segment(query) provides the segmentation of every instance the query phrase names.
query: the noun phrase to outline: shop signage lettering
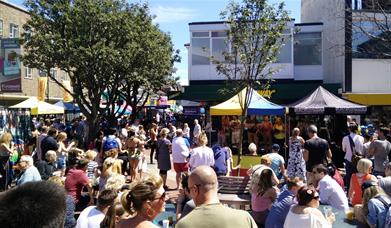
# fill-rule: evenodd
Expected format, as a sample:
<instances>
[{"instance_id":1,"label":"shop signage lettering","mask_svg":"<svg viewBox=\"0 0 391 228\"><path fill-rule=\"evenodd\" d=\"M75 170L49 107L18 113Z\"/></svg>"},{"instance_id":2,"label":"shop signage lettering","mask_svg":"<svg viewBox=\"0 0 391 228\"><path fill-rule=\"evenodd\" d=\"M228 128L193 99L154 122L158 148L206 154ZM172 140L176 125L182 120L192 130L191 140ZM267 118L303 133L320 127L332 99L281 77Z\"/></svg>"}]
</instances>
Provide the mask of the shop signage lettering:
<instances>
[{"instance_id":1,"label":"shop signage lettering","mask_svg":"<svg viewBox=\"0 0 391 228\"><path fill-rule=\"evenodd\" d=\"M272 95L273 94L277 91L276 90L272 90L266 89L268 90L258 90L257 92L264 97L266 97L270 98Z\"/></svg>"}]
</instances>

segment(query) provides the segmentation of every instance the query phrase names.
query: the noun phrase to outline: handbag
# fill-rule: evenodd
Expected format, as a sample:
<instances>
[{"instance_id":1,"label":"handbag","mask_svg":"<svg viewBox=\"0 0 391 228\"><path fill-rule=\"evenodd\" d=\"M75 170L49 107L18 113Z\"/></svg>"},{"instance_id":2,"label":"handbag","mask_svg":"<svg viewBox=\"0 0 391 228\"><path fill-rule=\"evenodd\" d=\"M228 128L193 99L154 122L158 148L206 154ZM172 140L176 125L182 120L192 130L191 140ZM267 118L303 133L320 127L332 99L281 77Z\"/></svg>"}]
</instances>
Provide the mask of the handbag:
<instances>
[{"instance_id":1,"label":"handbag","mask_svg":"<svg viewBox=\"0 0 391 228\"><path fill-rule=\"evenodd\" d=\"M352 153L352 156L351 161L353 166L356 167L357 167L357 164L360 159L365 158L361 155L356 153L355 149L355 145L351 136L349 134L348 136L349 140Z\"/></svg>"}]
</instances>

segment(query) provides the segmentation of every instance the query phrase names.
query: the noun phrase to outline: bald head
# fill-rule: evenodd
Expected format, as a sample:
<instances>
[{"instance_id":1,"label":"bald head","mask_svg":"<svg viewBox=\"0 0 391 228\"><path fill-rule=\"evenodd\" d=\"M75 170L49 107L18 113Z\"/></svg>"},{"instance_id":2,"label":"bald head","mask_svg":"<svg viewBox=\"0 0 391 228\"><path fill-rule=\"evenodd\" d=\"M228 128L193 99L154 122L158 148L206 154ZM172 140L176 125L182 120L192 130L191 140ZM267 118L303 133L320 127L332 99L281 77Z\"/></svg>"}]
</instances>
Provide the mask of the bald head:
<instances>
[{"instance_id":1,"label":"bald head","mask_svg":"<svg viewBox=\"0 0 391 228\"><path fill-rule=\"evenodd\" d=\"M216 190L217 192L217 183L218 183L216 174L214 170L211 167L207 166L199 166L191 173L190 178L189 176L191 182L195 185L199 185L200 187L206 191Z\"/></svg>"}]
</instances>

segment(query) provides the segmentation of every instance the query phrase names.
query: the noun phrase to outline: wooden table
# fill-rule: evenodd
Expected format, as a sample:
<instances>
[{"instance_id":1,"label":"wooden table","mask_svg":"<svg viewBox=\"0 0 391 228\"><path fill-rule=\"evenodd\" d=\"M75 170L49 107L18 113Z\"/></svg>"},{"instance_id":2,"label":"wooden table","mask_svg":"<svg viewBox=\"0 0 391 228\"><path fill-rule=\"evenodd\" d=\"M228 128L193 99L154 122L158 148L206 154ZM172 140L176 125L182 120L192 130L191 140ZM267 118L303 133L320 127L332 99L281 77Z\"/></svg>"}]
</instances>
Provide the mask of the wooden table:
<instances>
[{"instance_id":1,"label":"wooden table","mask_svg":"<svg viewBox=\"0 0 391 228\"><path fill-rule=\"evenodd\" d=\"M230 206L232 206L236 208L245 209L246 205L250 205L251 203L251 198L250 194L227 194L219 193L218 196L219 199L222 204L226 204Z\"/></svg>"}]
</instances>

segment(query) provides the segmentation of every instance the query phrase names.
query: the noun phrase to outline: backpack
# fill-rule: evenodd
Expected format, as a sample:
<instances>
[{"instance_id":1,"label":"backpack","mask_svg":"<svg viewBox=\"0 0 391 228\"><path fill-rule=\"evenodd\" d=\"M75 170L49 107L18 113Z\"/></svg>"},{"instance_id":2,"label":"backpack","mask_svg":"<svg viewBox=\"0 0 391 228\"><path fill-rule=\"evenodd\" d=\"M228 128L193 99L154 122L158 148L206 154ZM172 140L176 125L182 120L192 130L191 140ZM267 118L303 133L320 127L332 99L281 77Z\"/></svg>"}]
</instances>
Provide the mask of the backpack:
<instances>
[{"instance_id":1,"label":"backpack","mask_svg":"<svg viewBox=\"0 0 391 228\"><path fill-rule=\"evenodd\" d=\"M384 226L384 228L391 228L391 211L390 209L391 203L389 203L381 196L376 196L378 197L374 197L384 204L385 207L389 209L388 210L386 214Z\"/></svg>"},{"instance_id":2,"label":"backpack","mask_svg":"<svg viewBox=\"0 0 391 228\"><path fill-rule=\"evenodd\" d=\"M105 141L103 145L103 152L104 152L108 151L112 149L119 148L119 145L116 139L116 137L112 137L108 136Z\"/></svg>"}]
</instances>

